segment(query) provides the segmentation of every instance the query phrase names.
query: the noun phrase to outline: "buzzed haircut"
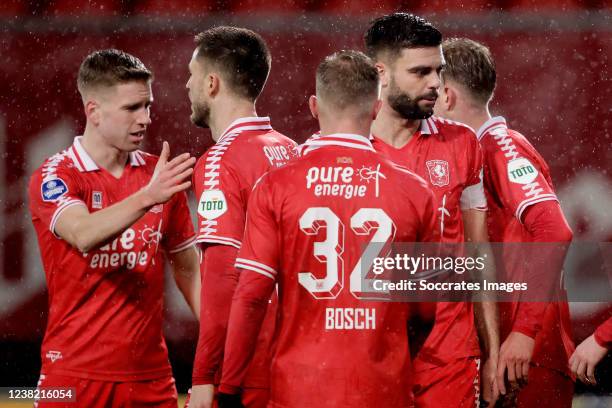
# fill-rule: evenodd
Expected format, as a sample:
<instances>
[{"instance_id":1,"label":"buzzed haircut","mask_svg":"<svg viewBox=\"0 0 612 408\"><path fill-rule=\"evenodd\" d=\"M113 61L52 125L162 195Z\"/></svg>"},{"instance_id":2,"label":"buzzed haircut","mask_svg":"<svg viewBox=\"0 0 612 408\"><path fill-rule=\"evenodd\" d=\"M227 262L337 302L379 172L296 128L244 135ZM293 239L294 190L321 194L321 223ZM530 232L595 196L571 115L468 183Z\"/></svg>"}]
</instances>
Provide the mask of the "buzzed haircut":
<instances>
[{"instance_id":1,"label":"buzzed haircut","mask_svg":"<svg viewBox=\"0 0 612 408\"><path fill-rule=\"evenodd\" d=\"M475 102L485 104L489 102L493 95L496 85L496 72L494 60L489 49L484 45L475 41L465 38L453 38L443 42L442 47L444 56L446 61L446 65L442 75L444 79L453 81L464 87L471 95Z\"/></svg>"},{"instance_id":2,"label":"buzzed haircut","mask_svg":"<svg viewBox=\"0 0 612 408\"><path fill-rule=\"evenodd\" d=\"M441 32L425 19L410 13L402 13L398 12L380 17L374 20L365 34L364 39L366 51L369 56L376 60L380 59L384 54L394 58L398 57L402 50L406 48L437 47L442 43L442 36Z\"/></svg>"},{"instance_id":3,"label":"buzzed haircut","mask_svg":"<svg viewBox=\"0 0 612 408\"><path fill-rule=\"evenodd\" d=\"M121 83L136 81L150 81L154 78L152 72L136 57L120 50L114 49L106 49L93 52L86 57L82 63L78 72L77 85L79 91L82 95L88 90L99 87L109 87Z\"/></svg>"},{"instance_id":4,"label":"buzzed haircut","mask_svg":"<svg viewBox=\"0 0 612 408\"><path fill-rule=\"evenodd\" d=\"M208 63L212 64L221 71L220 73L235 93L254 101L262 91L270 71L271 63L271 54L263 38L252 30L236 27L220 26L209 29L195 36L197 47L197 58L203 58Z\"/></svg>"},{"instance_id":5,"label":"buzzed haircut","mask_svg":"<svg viewBox=\"0 0 612 408\"><path fill-rule=\"evenodd\" d=\"M319 65L316 72L316 91L317 97L322 99L323 103L330 108L341 111L351 107L357 107L361 109L369 109L377 98L379 89L379 76L373 61L362 52L351 50L343 50L326 57Z\"/></svg>"}]
</instances>

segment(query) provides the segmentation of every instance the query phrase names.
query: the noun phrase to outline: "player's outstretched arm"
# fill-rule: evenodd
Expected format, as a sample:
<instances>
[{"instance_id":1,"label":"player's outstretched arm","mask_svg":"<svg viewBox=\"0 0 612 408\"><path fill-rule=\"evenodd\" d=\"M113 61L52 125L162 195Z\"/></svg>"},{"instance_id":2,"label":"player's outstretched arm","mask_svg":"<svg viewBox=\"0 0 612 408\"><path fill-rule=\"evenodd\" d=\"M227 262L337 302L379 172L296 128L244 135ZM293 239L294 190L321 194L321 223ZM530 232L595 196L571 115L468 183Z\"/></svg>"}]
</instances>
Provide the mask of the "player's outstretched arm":
<instances>
[{"instance_id":1,"label":"player's outstretched arm","mask_svg":"<svg viewBox=\"0 0 612 408\"><path fill-rule=\"evenodd\" d=\"M198 320L200 320L200 299L201 285L199 261L199 253L195 246L190 246L184 250L177 252L168 254L168 257L176 284L181 292L190 308Z\"/></svg>"},{"instance_id":2,"label":"player's outstretched arm","mask_svg":"<svg viewBox=\"0 0 612 408\"><path fill-rule=\"evenodd\" d=\"M497 364L499 356L499 348L500 342L497 304L493 301L482 299L474 303L474 309L475 321L481 348L484 357L481 369L482 399L488 402L490 406L494 406L499 394L499 390L504 384L497 384ZM483 257L485 261L484 279L495 281L495 269L493 255L489 243L486 221L486 212L474 209L469 209L462 212L464 224L465 241L477 244L477 252L470 255L477 257Z\"/></svg>"},{"instance_id":3,"label":"player's outstretched arm","mask_svg":"<svg viewBox=\"0 0 612 408\"><path fill-rule=\"evenodd\" d=\"M165 142L153 175L149 184L142 189L116 204L102 210L90 213L86 207L81 205L72 206L63 211L56 223L54 232L63 239L82 252L86 252L100 245L119 234L141 217L154 205L167 202L174 194L188 189L191 183L187 180L192 173L195 160L187 152L169 161L169 145Z\"/></svg>"}]
</instances>

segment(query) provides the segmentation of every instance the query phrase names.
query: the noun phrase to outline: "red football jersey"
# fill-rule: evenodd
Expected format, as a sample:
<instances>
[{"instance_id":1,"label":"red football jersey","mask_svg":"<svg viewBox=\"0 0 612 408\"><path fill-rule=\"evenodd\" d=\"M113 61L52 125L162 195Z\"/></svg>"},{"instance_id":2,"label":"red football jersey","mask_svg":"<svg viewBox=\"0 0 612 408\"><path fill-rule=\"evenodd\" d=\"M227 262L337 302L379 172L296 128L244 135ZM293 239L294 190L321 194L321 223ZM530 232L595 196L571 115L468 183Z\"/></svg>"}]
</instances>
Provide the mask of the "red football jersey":
<instances>
[{"instance_id":1,"label":"red football jersey","mask_svg":"<svg viewBox=\"0 0 612 408\"><path fill-rule=\"evenodd\" d=\"M544 160L523 135L508 128L504 117L495 117L484 123L477 134L484 153L484 184L488 202L488 228L491 242L532 242L531 233L521 224L521 218L527 207L540 202L552 200L557 201L548 166ZM545 367L552 368L569 373L567 362L574 349L571 333L571 324L567 302L552 303L547 306L542 327L536 338L536 342L532 361ZM519 303L501 303L500 308L500 323L502 340L513 330L513 326L521 323L517 318ZM522 276L522 259L519 253L504 257L504 269L512 276Z\"/></svg>"},{"instance_id":2,"label":"red football jersey","mask_svg":"<svg viewBox=\"0 0 612 408\"><path fill-rule=\"evenodd\" d=\"M384 256L392 242L430 241L435 218L432 193L423 180L377 154L366 137L352 134L333 134L310 141L302 158L266 175L256 187L250 202L243 245L239 252L235 265L243 270L237 293L248 286L252 275L267 282L269 291L278 283L279 301L276 336L276 351L272 360L270 407L331 407L344 406L367 407L408 407L412 402L410 366L406 321L408 304L404 302L384 302L385 294L374 293L361 273L369 269L362 259L365 247L369 242L384 243L377 256ZM240 384L240 354L245 353L244 344L253 334L231 331L235 322L231 320L221 389L233 389Z\"/></svg>"},{"instance_id":3,"label":"red football jersey","mask_svg":"<svg viewBox=\"0 0 612 408\"><path fill-rule=\"evenodd\" d=\"M198 233L197 242L208 244L222 244L240 248L244 229L247 205L253 186L262 175L271 169L282 166L297 156L296 143L285 136L273 130L268 117L246 117L234 121L223 133L219 139L198 161L194 169L193 184L198 202ZM201 330L194 366L193 384L211 383L210 373L217 371L221 362L215 356L222 356L223 338L224 333L218 329L225 326L226 321L207 322L206 315L220 316L217 310L207 311L207 307L215 307L220 302L227 302L227 308L231 305L231 292L223 299L202 299L203 309L201 315L203 330ZM268 383L268 355L274 324L274 315L276 301L269 308L267 325L268 329L261 334L258 353L251 368L245 385L251 387L266 387ZM219 273L219 271L205 271L203 262L201 270L204 281L208 281L207 273ZM219 316L210 318L220 320ZM235 259L229 261L233 265Z\"/></svg>"},{"instance_id":4,"label":"red football jersey","mask_svg":"<svg viewBox=\"0 0 612 408\"><path fill-rule=\"evenodd\" d=\"M462 210L473 209L486 210L486 201L482 188L482 154L475 134L468 126L455 122L436 117L432 117L421 121L421 127L405 146L398 148L389 145L373 135L373 147L398 164L406 167L427 181L434 192L437 217L436 228L436 235L441 242L460 243L464 241ZM435 304L436 312L435 323L415 361L415 370L427 369L431 364L438 365L459 358L478 356L480 352L474 318L473 307L470 303L447 302L439 302Z\"/></svg>"},{"instance_id":5,"label":"red football jersey","mask_svg":"<svg viewBox=\"0 0 612 408\"><path fill-rule=\"evenodd\" d=\"M110 206L128 197L149 183L157 161L156 157L140 151L131 152L122 176L117 178L98 166L85 151L78 136L70 148L49 158L32 176L29 187L30 207L33 223L36 230L49 292L49 315L42 347L42 372L100 380L119 381L147 380L172 375L162 331L164 279L164 263L159 248L169 252L178 252L194 244L195 238L185 194L177 194L168 203L155 206L114 240L84 254L54 234L54 228L64 209L74 205L86 206L91 213Z\"/></svg>"}]
</instances>

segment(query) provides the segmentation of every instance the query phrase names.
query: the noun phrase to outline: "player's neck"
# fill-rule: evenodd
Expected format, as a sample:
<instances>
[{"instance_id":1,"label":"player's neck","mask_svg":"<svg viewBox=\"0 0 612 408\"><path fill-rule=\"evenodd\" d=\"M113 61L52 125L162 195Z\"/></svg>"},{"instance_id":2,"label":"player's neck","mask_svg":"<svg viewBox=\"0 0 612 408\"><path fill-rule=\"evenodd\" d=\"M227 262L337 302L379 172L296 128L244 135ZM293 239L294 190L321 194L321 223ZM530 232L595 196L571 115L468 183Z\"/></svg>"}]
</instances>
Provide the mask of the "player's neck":
<instances>
[{"instance_id":1,"label":"player's neck","mask_svg":"<svg viewBox=\"0 0 612 408\"><path fill-rule=\"evenodd\" d=\"M345 119L336 117L334 120L326 121L320 119L320 129L321 135L344 134L354 134L368 137L370 133L370 127L371 121L367 120L357 121L353 118L347 118Z\"/></svg>"},{"instance_id":2,"label":"player's neck","mask_svg":"<svg viewBox=\"0 0 612 408\"><path fill-rule=\"evenodd\" d=\"M386 143L397 148L402 147L408 143L420 127L421 121L403 118L385 102L373 123L371 130L372 134Z\"/></svg>"},{"instance_id":3,"label":"player's neck","mask_svg":"<svg viewBox=\"0 0 612 408\"><path fill-rule=\"evenodd\" d=\"M476 132L480 129L482 125L486 123L492 117L489 111L488 106L471 106L465 107L465 111L460 114L460 118L458 121L462 122L469 126Z\"/></svg>"},{"instance_id":4,"label":"player's neck","mask_svg":"<svg viewBox=\"0 0 612 408\"><path fill-rule=\"evenodd\" d=\"M250 101L241 100L237 101L232 101L222 105L220 109L214 112L211 112L211 121L210 126L212 137L215 142L219 140L225 130L236 120L245 117L256 117L257 115L254 103Z\"/></svg>"},{"instance_id":5,"label":"player's neck","mask_svg":"<svg viewBox=\"0 0 612 408\"><path fill-rule=\"evenodd\" d=\"M120 177L129 159L129 152L123 151L107 144L102 136L93 130L90 126L86 125L81 142L83 148L96 164L97 166L105 169L116 177Z\"/></svg>"}]
</instances>

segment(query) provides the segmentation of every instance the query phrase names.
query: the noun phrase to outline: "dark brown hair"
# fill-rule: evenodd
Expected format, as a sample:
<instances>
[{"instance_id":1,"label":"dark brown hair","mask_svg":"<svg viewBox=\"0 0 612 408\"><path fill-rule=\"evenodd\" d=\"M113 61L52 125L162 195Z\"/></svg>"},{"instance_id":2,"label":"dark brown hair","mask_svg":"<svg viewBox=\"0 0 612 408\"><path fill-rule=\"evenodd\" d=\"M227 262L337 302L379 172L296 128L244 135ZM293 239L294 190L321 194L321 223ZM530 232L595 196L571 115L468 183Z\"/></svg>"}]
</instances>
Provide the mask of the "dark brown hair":
<instances>
[{"instance_id":1,"label":"dark brown hair","mask_svg":"<svg viewBox=\"0 0 612 408\"><path fill-rule=\"evenodd\" d=\"M343 110L351 106L358 106L375 101L378 95L379 76L372 60L361 52L352 50L343 50L326 57L317 68L316 77L316 92L319 97L332 108Z\"/></svg>"},{"instance_id":2,"label":"dark brown hair","mask_svg":"<svg viewBox=\"0 0 612 408\"><path fill-rule=\"evenodd\" d=\"M377 18L372 22L370 27L364 35L364 40L367 53L372 58L377 60L381 58L381 54L386 53L395 57L399 55L404 48L438 47L442 40L442 33L437 29L428 21L414 14L397 12Z\"/></svg>"},{"instance_id":3,"label":"dark brown hair","mask_svg":"<svg viewBox=\"0 0 612 408\"><path fill-rule=\"evenodd\" d=\"M485 45L469 39L463 38L453 38L443 42L442 47L444 56L446 61L446 65L442 74L444 79L453 81L464 87L471 95L475 101L484 104L488 103L492 97L496 86L496 73L495 64L490 51Z\"/></svg>"},{"instance_id":4,"label":"dark brown hair","mask_svg":"<svg viewBox=\"0 0 612 408\"><path fill-rule=\"evenodd\" d=\"M101 86L108 87L121 83L140 80L143 81L149 81L153 79L153 74L139 59L129 54L117 49L106 49L91 53L83 61L78 72L77 85L79 91L82 95L86 90Z\"/></svg>"},{"instance_id":5,"label":"dark brown hair","mask_svg":"<svg viewBox=\"0 0 612 408\"><path fill-rule=\"evenodd\" d=\"M221 74L235 93L248 98L254 101L262 91L270 71L271 63L271 55L265 42L261 36L253 31L243 28L224 26L220 26L209 29L195 36L198 51L197 56L221 70Z\"/></svg>"}]
</instances>

